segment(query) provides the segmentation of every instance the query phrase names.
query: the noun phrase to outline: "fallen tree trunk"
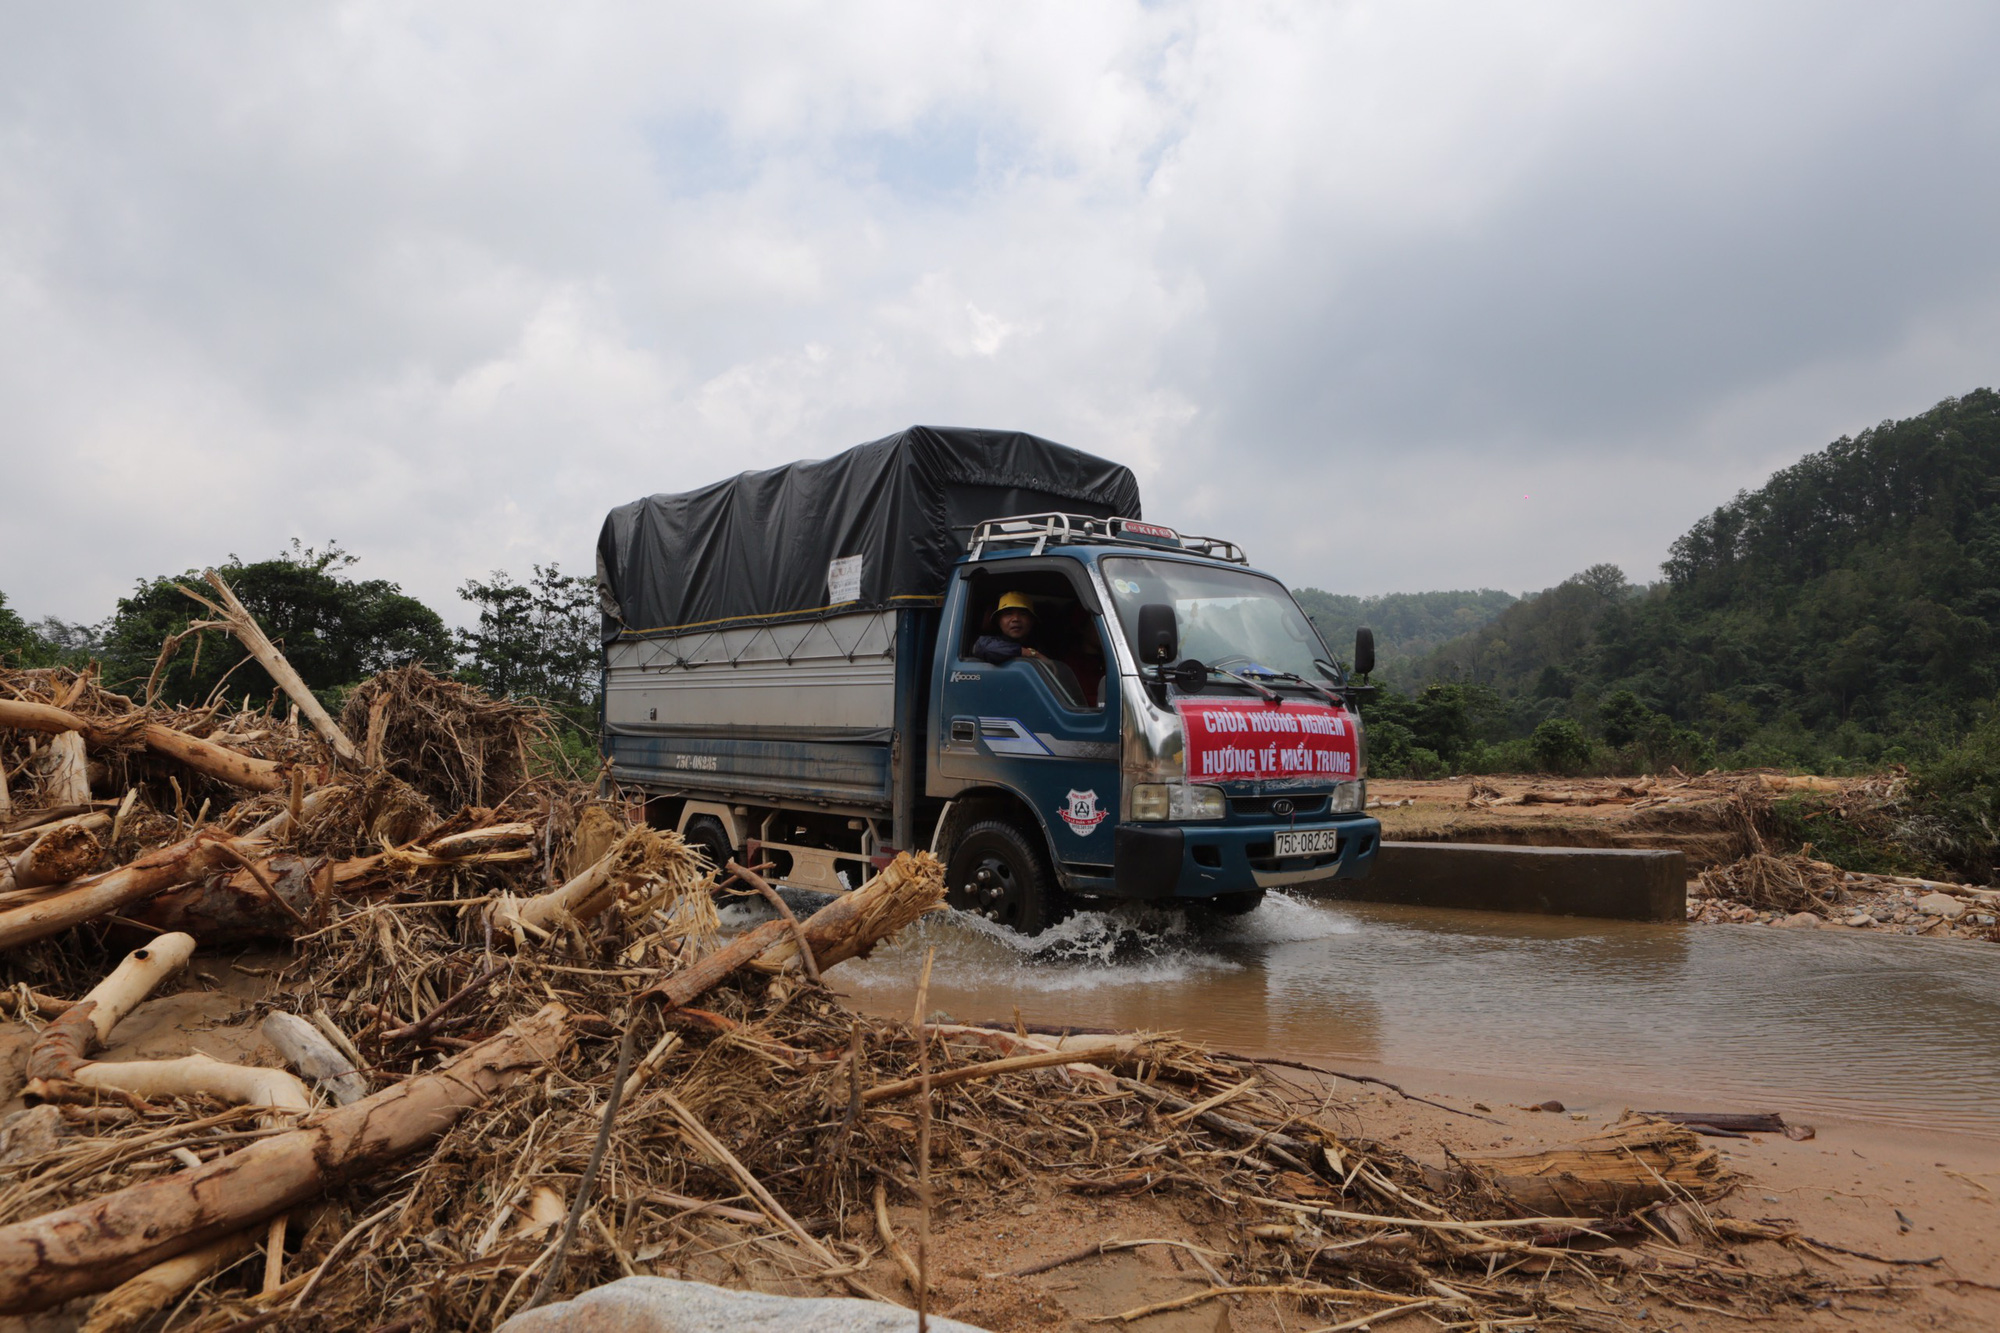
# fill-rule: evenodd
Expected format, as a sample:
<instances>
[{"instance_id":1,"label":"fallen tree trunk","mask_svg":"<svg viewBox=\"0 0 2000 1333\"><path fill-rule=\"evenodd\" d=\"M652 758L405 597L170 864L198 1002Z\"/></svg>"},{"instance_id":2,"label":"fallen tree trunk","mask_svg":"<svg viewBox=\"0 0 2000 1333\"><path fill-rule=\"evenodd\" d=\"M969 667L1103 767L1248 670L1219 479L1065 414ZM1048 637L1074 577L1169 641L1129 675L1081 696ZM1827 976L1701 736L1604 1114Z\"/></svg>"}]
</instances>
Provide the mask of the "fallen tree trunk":
<instances>
[{"instance_id":1,"label":"fallen tree trunk","mask_svg":"<svg viewBox=\"0 0 2000 1333\"><path fill-rule=\"evenodd\" d=\"M192 936L177 933L160 936L144 948L133 951L103 981L46 1028L30 1050L24 1095L36 1101L73 1100L88 1096L86 1090L110 1090L143 1099L204 1094L234 1103L267 1106L277 1110L303 1112L310 1109L309 1093L297 1078L283 1070L228 1064L199 1053L172 1060L120 1062L89 1061L87 1057L137 1005L185 965L196 944Z\"/></svg>"},{"instance_id":2,"label":"fallen tree trunk","mask_svg":"<svg viewBox=\"0 0 2000 1333\"><path fill-rule=\"evenodd\" d=\"M112 871L76 883L73 887L42 900L0 912L0 951L39 940L89 920L116 911L208 871L221 858L214 845L227 839L215 830L205 829L180 842L157 850Z\"/></svg>"},{"instance_id":3,"label":"fallen tree trunk","mask_svg":"<svg viewBox=\"0 0 2000 1333\"><path fill-rule=\"evenodd\" d=\"M838 897L803 922L802 933L821 971L842 961L867 954L877 942L892 935L943 902L945 893L942 865L927 852L900 853L888 867L861 887ZM758 957L754 966L766 972L777 972L802 965L797 939L789 935Z\"/></svg>"},{"instance_id":4,"label":"fallen tree trunk","mask_svg":"<svg viewBox=\"0 0 2000 1333\"><path fill-rule=\"evenodd\" d=\"M348 1180L367 1174L436 1139L466 1111L558 1057L571 1038L569 1012L552 1003L436 1069L322 1116L306 1127L259 1141L206 1163L0 1229L0 1309L22 1312L42 1309L120 1283L178 1255L241 1231Z\"/></svg>"},{"instance_id":5,"label":"fallen tree trunk","mask_svg":"<svg viewBox=\"0 0 2000 1333\"><path fill-rule=\"evenodd\" d=\"M342 759L354 763L360 762L361 755L352 742L328 714L288 661L264 633L256 620L215 570L209 568L203 576L223 600L220 607L183 586L181 591L223 618L215 625L233 633Z\"/></svg>"},{"instance_id":6,"label":"fallen tree trunk","mask_svg":"<svg viewBox=\"0 0 2000 1333\"><path fill-rule=\"evenodd\" d=\"M16 854L41 837L74 824L83 824L95 831L110 823L111 819L95 809L94 804L82 810L62 815L53 810L41 810L37 816L24 821L22 827L0 833L0 850L9 855Z\"/></svg>"},{"instance_id":7,"label":"fallen tree trunk","mask_svg":"<svg viewBox=\"0 0 2000 1333\"><path fill-rule=\"evenodd\" d=\"M153 929L189 932L208 946L272 939L288 940L300 933L300 922L310 917L314 904L316 882L324 876L324 862L283 853L255 863L258 873L239 867L233 873L202 876L164 891L127 915Z\"/></svg>"},{"instance_id":8,"label":"fallen tree trunk","mask_svg":"<svg viewBox=\"0 0 2000 1333\"><path fill-rule=\"evenodd\" d=\"M0 700L0 726L55 734L75 731L96 746L126 743L133 735L149 749L178 761L199 772L235 786L259 792L281 790L289 783L284 764L247 755L156 723L142 723L134 732L127 722L94 723L56 706L16 700Z\"/></svg>"},{"instance_id":9,"label":"fallen tree trunk","mask_svg":"<svg viewBox=\"0 0 2000 1333\"><path fill-rule=\"evenodd\" d=\"M690 967L669 975L639 994L638 999L656 1001L667 1011L680 1008L738 969L749 965L781 938L789 938L790 925L781 919L764 923L738 936L724 947L702 958Z\"/></svg>"},{"instance_id":10,"label":"fallen tree trunk","mask_svg":"<svg viewBox=\"0 0 2000 1333\"><path fill-rule=\"evenodd\" d=\"M182 763L198 772L237 787L260 792L282 791L290 784L285 766L275 761L256 758L157 724L150 723L141 728L140 734L148 748Z\"/></svg>"}]
</instances>

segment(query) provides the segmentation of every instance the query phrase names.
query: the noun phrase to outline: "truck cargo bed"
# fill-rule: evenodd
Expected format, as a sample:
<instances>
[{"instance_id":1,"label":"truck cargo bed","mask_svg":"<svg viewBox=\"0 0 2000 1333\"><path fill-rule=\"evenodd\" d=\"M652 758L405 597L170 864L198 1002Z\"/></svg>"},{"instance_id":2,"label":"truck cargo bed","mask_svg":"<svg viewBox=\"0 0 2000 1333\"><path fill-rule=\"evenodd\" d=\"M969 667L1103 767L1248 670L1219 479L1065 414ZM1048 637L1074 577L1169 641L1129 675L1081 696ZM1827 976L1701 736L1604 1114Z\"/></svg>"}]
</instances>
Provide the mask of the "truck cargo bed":
<instances>
[{"instance_id":1,"label":"truck cargo bed","mask_svg":"<svg viewBox=\"0 0 2000 1333\"><path fill-rule=\"evenodd\" d=\"M872 611L801 621L697 631L613 643L607 647L604 738L617 780L653 790L800 801L885 812L892 806L892 760L897 698L896 611Z\"/></svg>"}]
</instances>

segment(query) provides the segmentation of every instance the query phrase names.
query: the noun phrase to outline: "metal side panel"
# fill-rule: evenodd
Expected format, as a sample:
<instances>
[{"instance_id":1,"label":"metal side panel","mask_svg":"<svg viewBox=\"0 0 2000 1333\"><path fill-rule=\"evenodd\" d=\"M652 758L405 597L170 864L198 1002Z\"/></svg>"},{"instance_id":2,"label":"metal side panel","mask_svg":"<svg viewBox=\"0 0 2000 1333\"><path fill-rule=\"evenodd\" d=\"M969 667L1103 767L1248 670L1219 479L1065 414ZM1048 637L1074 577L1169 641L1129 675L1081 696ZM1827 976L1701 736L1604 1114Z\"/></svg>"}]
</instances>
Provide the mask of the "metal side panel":
<instances>
[{"instance_id":1,"label":"metal side panel","mask_svg":"<svg viewBox=\"0 0 2000 1333\"><path fill-rule=\"evenodd\" d=\"M874 611L807 621L616 642L608 646L604 727L613 738L648 732L748 732L767 736L817 734L828 737L888 737L896 724L896 612Z\"/></svg>"},{"instance_id":2,"label":"metal side panel","mask_svg":"<svg viewBox=\"0 0 2000 1333\"><path fill-rule=\"evenodd\" d=\"M607 738L615 780L651 789L710 794L730 799L810 801L886 812L891 802L891 747L888 743L734 739L723 736L661 736L611 733Z\"/></svg>"}]
</instances>

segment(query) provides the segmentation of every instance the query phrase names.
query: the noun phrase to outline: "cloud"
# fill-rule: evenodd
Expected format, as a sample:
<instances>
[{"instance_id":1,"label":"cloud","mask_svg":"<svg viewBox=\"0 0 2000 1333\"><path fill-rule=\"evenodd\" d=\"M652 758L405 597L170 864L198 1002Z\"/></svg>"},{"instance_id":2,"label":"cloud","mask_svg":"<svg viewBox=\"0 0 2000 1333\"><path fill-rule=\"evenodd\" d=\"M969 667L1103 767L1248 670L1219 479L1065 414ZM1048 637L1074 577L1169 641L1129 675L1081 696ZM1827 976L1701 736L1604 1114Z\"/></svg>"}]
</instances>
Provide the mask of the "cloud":
<instances>
[{"instance_id":1,"label":"cloud","mask_svg":"<svg viewBox=\"0 0 2000 1333\"><path fill-rule=\"evenodd\" d=\"M1154 518L1237 538L1284 577L1353 592L1485 584L1537 588L1605 558L1643 579L1690 520L1809 448L1991 380L2000 338L2000 261L1986 237L1999 193L2000 94L1986 75L2000 13L1972 5L1226 4L401 6L14 11L0 22L0 588L25 612L94 620L135 577L333 536L453 618L463 579L544 560L586 569L602 512L627 498L835 450L916 422L1024 427L1134 464Z\"/></svg>"}]
</instances>

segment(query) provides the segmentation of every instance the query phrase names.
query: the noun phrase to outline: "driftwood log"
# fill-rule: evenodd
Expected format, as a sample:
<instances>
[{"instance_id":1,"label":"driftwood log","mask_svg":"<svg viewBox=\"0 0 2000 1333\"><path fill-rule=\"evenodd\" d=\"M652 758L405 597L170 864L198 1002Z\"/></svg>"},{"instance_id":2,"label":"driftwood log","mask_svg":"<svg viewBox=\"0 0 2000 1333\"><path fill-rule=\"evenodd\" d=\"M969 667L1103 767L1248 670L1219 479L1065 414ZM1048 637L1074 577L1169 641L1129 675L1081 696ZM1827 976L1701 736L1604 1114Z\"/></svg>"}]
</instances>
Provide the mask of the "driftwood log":
<instances>
[{"instance_id":1,"label":"driftwood log","mask_svg":"<svg viewBox=\"0 0 2000 1333\"><path fill-rule=\"evenodd\" d=\"M48 750L47 775L45 780L46 802L52 805L88 804L91 799L86 750L83 736L77 730L67 730L53 736Z\"/></svg>"},{"instance_id":2,"label":"driftwood log","mask_svg":"<svg viewBox=\"0 0 2000 1333\"><path fill-rule=\"evenodd\" d=\"M146 854L109 872L73 883L71 887L25 905L0 911L0 951L30 943L108 913L114 913L175 885L192 880L220 866L235 862L230 851L242 851L242 845L213 830L201 830L188 838ZM228 849L219 849L218 844L231 844Z\"/></svg>"},{"instance_id":3,"label":"driftwood log","mask_svg":"<svg viewBox=\"0 0 2000 1333\"><path fill-rule=\"evenodd\" d=\"M261 1026L263 1034L300 1075L317 1080L338 1105L350 1105L368 1095L368 1082L345 1053L341 1051L312 1023L293 1014L279 1011L268 1015Z\"/></svg>"},{"instance_id":4,"label":"driftwood log","mask_svg":"<svg viewBox=\"0 0 2000 1333\"><path fill-rule=\"evenodd\" d=\"M1577 1215L1610 1215L1674 1197L1711 1197L1726 1183L1718 1152L1702 1145L1692 1130L1663 1121L1637 1116L1590 1137L1549 1149L1462 1155L1456 1159L1474 1181L1496 1191L1529 1212Z\"/></svg>"},{"instance_id":5,"label":"driftwood log","mask_svg":"<svg viewBox=\"0 0 2000 1333\"><path fill-rule=\"evenodd\" d=\"M130 954L106 978L43 1030L31 1049L27 1067L27 1096L44 1099L54 1098L70 1083L95 1049L103 1044L117 1024L164 982L184 968L195 947L195 940L186 934L166 934Z\"/></svg>"},{"instance_id":6,"label":"driftwood log","mask_svg":"<svg viewBox=\"0 0 2000 1333\"><path fill-rule=\"evenodd\" d=\"M190 935L175 933L161 936L128 955L108 977L45 1029L28 1054L26 1095L33 1100L90 1100L95 1091L107 1090L144 1100L202 1094L232 1103L265 1106L281 1111L302 1112L311 1108L308 1092L299 1080L284 1070L229 1064L199 1053L168 1060L107 1062L89 1060L90 1053L107 1041L114 1027L161 984L184 967L196 944Z\"/></svg>"},{"instance_id":7,"label":"driftwood log","mask_svg":"<svg viewBox=\"0 0 2000 1333\"><path fill-rule=\"evenodd\" d=\"M15 700L0 700L0 727L37 731L59 736L73 731L93 745L114 746L136 742L207 776L250 791L277 791L287 787L286 765L244 754L156 723L94 722L52 705Z\"/></svg>"},{"instance_id":8,"label":"driftwood log","mask_svg":"<svg viewBox=\"0 0 2000 1333\"><path fill-rule=\"evenodd\" d=\"M882 872L857 889L837 897L803 922L802 933L821 971L853 957L864 956L878 943L942 904L945 891L942 865L927 852L901 853ZM759 955L754 966L769 973L802 967L798 939L787 933L781 941Z\"/></svg>"},{"instance_id":9,"label":"driftwood log","mask_svg":"<svg viewBox=\"0 0 2000 1333\"><path fill-rule=\"evenodd\" d=\"M565 921L588 922L646 881L659 876L691 885L700 875L700 860L675 834L664 834L644 826L629 829L589 866L552 891L529 898L505 898L493 904L489 917L497 932L504 931L521 941L527 933L543 937Z\"/></svg>"},{"instance_id":10,"label":"driftwood log","mask_svg":"<svg viewBox=\"0 0 2000 1333\"><path fill-rule=\"evenodd\" d=\"M0 1228L0 1310L35 1311L127 1281L169 1260L243 1231L349 1180L366 1175L435 1140L465 1111L559 1058L572 1039L570 1011L554 1002L435 1069L200 1166L113 1192L81 1204ZM934 859L903 856L904 871L878 878L840 902L803 923L813 948L821 957L835 960L859 956L942 899L943 887ZM786 921L764 923L647 994L680 1005L755 959L764 970L783 970L784 956L758 957L791 932ZM89 1010L76 1021L89 1028Z\"/></svg>"},{"instance_id":11,"label":"driftwood log","mask_svg":"<svg viewBox=\"0 0 2000 1333\"><path fill-rule=\"evenodd\" d=\"M12 893L59 884L88 873L104 851L97 834L111 825L111 816L99 813L60 822L11 859L0 858L0 893Z\"/></svg>"},{"instance_id":12,"label":"driftwood log","mask_svg":"<svg viewBox=\"0 0 2000 1333\"><path fill-rule=\"evenodd\" d=\"M121 1333L125 1330L137 1328L201 1280L225 1268L256 1249L260 1237L246 1230L155 1265L110 1291L93 1305L79 1333Z\"/></svg>"},{"instance_id":13,"label":"driftwood log","mask_svg":"<svg viewBox=\"0 0 2000 1333\"><path fill-rule=\"evenodd\" d=\"M42 1309L128 1280L174 1257L243 1231L336 1185L371 1172L436 1139L466 1111L557 1058L571 1039L570 1015L561 1004L550 1004L436 1069L322 1116L305 1127L265 1139L206 1163L0 1229L0 1308L18 1312Z\"/></svg>"}]
</instances>

